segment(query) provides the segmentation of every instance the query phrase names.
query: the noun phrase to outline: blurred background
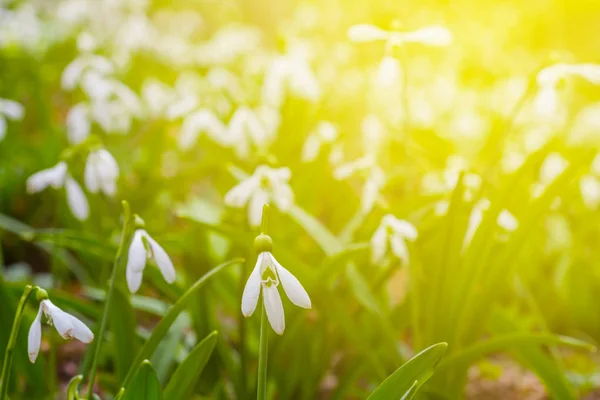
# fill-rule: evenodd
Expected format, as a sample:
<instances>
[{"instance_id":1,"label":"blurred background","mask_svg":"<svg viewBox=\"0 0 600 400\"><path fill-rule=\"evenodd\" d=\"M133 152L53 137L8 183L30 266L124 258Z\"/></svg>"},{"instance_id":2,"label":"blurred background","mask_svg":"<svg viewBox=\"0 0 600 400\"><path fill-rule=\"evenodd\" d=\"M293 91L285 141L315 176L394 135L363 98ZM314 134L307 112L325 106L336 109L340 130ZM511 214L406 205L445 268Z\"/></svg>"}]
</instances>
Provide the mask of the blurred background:
<instances>
[{"instance_id":1,"label":"blurred background","mask_svg":"<svg viewBox=\"0 0 600 400\"><path fill-rule=\"evenodd\" d=\"M284 184L262 179L265 200L274 204L269 229L277 259L299 278L312 298L313 310L300 310L285 300L287 327L283 337L271 335L269 390L275 399L362 399L413 354L438 341L449 342L448 354L420 396L435 399L593 399L600 395L599 357L589 350L565 345L562 334L595 345L600 341L600 312L595 301L600 288L600 259L596 253L600 232L600 51L600 1L304 1L0 0L0 250L3 280L0 296L0 354L4 353L15 308L25 282L47 287L57 305L73 308L95 331L121 228L120 201L125 198L174 261L178 276L174 285L165 284L156 267L148 268L144 286L131 300L131 314L121 316L136 335L123 342L113 333L102 355L99 391L103 399L114 396L123 373L143 340L170 304L211 267L234 257L245 257L246 263L215 277L173 327L152 360L162 384L198 340L215 329L220 341L195 391L196 398L241 399L254 398L260 318L243 319L240 312L241 292L256 258L251 244L259 229L252 222L252 205L228 203L226 193L261 166L290 169ZM69 378L87 369L85 347L47 334L38 363L28 364L24 332L14 363L13 399L63 398ZM94 190L85 176L90 153L104 147L119 164L115 190ZM63 161L68 165L68 174L80 188L75 195L59 181L42 189L28 178ZM387 214L412 223L419 235L413 239L385 224ZM278 203L277 185L291 186L293 206ZM372 24L356 36L348 29L359 24ZM553 339L528 342L532 334ZM386 237L383 242L374 235L380 226Z\"/></svg>"}]
</instances>

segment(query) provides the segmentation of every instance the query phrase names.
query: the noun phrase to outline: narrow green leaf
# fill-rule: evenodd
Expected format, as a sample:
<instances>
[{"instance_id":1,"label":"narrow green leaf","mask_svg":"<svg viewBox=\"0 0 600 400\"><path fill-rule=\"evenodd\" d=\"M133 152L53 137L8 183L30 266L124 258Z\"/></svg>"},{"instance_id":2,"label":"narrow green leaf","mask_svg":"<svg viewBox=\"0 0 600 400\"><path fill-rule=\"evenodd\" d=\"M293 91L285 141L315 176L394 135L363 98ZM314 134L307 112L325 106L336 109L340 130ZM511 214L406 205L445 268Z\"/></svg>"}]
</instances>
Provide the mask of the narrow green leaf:
<instances>
[{"instance_id":1,"label":"narrow green leaf","mask_svg":"<svg viewBox=\"0 0 600 400\"><path fill-rule=\"evenodd\" d=\"M437 367L438 371L463 365L468 365L481 358L491 353L507 350L511 350L523 346L529 347L536 345L563 345L592 351L596 348L589 343L573 338L564 336L542 333L510 333L485 340L466 348L444 359Z\"/></svg>"},{"instance_id":2,"label":"narrow green leaf","mask_svg":"<svg viewBox=\"0 0 600 400\"><path fill-rule=\"evenodd\" d=\"M198 344L194 348L173 374L164 392L166 399L186 399L190 398L195 385L210 357L217 342L217 332L213 331Z\"/></svg>"},{"instance_id":3,"label":"narrow green leaf","mask_svg":"<svg viewBox=\"0 0 600 400\"><path fill-rule=\"evenodd\" d=\"M327 229L323 224L310 214L298 206L294 204L288 211L288 215L310 235L320 246L327 256L331 256L343 251L343 246L336 236Z\"/></svg>"},{"instance_id":4,"label":"narrow green leaf","mask_svg":"<svg viewBox=\"0 0 600 400\"><path fill-rule=\"evenodd\" d=\"M190 325L190 320L188 315L186 312L182 312L176 319L168 331L166 336L158 346L151 359L160 382L164 385L166 383L172 366L175 360L176 352L178 346L181 341L183 335L183 331Z\"/></svg>"},{"instance_id":5,"label":"narrow green leaf","mask_svg":"<svg viewBox=\"0 0 600 400\"><path fill-rule=\"evenodd\" d=\"M150 361L148 360L144 360L129 385L125 387L125 391L122 397L122 400L160 400L163 398L160 384Z\"/></svg>"},{"instance_id":6,"label":"narrow green leaf","mask_svg":"<svg viewBox=\"0 0 600 400\"><path fill-rule=\"evenodd\" d=\"M83 378L83 375L78 375L74 377L70 380L70 381L67 388L67 400L78 400L80 399L78 391L79 385Z\"/></svg>"},{"instance_id":7,"label":"narrow green leaf","mask_svg":"<svg viewBox=\"0 0 600 400\"><path fill-rule=\"evenodd\" d=\"M416 392L433 374L436 366L446 351L447 347L447 343L442 342L431 346L415 356L399 368L377 387L373 393L368 398L368 400L394 400L401 399L413 390ZM415 381L418 382L416 390L413 387Z\"/></svg>"},{"instance_id":8,"label":"narrow green leaf","mask_svg":"<svg viewBox=\"0 0 600 400\"><path fill-rule=\"evenodd\" d=\"M129 295L125 293L125 289L121 287L117 287L114 293L108 318L108 323L111 333L114 355L115 368L118 379L120 380L124 379L135 358L139 345L136 334L136 320L134 312L129 299Z\"/></svg>"},{"instance_id":9,"label":"narrow green leaf","mask_svg":"<svg viewBox=\"0 0 600 400\"><path fill-rule=\"evenodd\" d=\"M353 263L348 263L346 269L346 276L351 287L353 293L360 304L371 311L377 314L381 313L380 308L371 290L364 277L362 276Z\"/></svg>"},{"instance_id":10,"label":"narrow green leaf","mask_svg":"<svg viewBox=\"0 0 600 400\"><path fill-rule=\"evenodd\" d=\"M127 385L133 376L135 365L139 365L141 361L152 356L158 345L165 336L178 315L182 312L200 288L202 288L206 281L226 267L243 262L243 259L235 259L219 265L208 272L195 282L169 310L164 317L153 330L151 335L138 353L135 361L132 365L122 385L123 387L127 387Z\"/></svg>"}]
</instances>

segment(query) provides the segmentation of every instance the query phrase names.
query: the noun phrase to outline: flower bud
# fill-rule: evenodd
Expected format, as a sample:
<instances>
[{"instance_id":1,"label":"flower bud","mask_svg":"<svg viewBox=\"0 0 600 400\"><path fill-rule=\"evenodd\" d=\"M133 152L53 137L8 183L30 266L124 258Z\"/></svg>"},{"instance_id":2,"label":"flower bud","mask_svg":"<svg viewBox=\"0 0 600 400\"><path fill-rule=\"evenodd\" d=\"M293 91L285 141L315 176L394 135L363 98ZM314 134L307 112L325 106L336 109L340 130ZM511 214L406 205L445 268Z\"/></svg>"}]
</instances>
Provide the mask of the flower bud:
<instances>
[{"instance_id":1,"label":"flower bud","mask_svg":"<svg viewBox=\"0 0 600 400\"><path fill-rule=\"evenodd\" d=\"M36 294L36 299L39 303L40 302L49 298L48 294L46 290L39 287L37 287Z\"/></svg>"},{"instance_id":2,"label":"flower bud","mask_svg":"<svg viewBox=\"0 0 600 400\"><path fill-rule=\"evenodd\" d=\"M269 235L264 234L260 234L255 238L254 245L256 252L260 253L265 252L269 252L271 251L273 246L272 240Z\"/></svg>"}]
</instances>

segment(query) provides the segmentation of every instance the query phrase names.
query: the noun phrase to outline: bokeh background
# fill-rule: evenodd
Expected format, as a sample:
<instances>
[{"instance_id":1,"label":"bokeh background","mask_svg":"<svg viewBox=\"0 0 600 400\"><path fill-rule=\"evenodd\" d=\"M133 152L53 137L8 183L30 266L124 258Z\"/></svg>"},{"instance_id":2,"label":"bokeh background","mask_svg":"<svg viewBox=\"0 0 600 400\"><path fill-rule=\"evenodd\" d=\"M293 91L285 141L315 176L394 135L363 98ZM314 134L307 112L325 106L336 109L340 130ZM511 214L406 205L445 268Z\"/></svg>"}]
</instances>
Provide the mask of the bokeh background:
<instances>
[{"instance_id":1,"label":"bokeh background","mask_svg":"<svg viewBox=\"0 0 600 400\"><path fill-rule=\"evenodd\" d=\"M556 104L549 112L539 106L539 71L556 64L600 63L600 1L301 1L1 0L0 5L0 98L18 102L23 108L23 118L8 118L0 147L0 231L3 281L0 308L0 349L3 354L16 304L25 281L48 287L59 305L71 307L95 329L120 232L120 200L125 198L173 259L179 277L171 287L149 266L143 289L132 299L133 315L123 315L138 335L126 341L131 351L122 355L114 320L102 359L99 394L112 399L126 363L166 309L200 276L219 263L240 255L249 261L215 278L173 328L152 361L163 384L196 341L216 328L220 341L195 391L197 398L242 399L254 397L259 318L244 319L240 312L241 291L254 262L253 239L259 230L248 223L248 210L225 204L225 194L259 165L289 169L295 205L290 209L273 208L269 226L276 257L303 282L314 304L311 311L299 310L285 301L287 328L283 337L271 337L269 384L273 399L365 399L375 386L412 355L434 342L449 342L448 360L424 389L422 397L486 399L592 399L600 383L598 359L590 350L509 339L466 360L450 358L496 338L522 338L530 334L565 335L596 345L600 338L600 312L596 304L600 285L600 260L596 251L600 237L600 81L576 75L561 76L555 84ZM87 366L85 347L47 334L39 362L30 366L25 350L16 356L12 399L64 398L64 384ZM66 159L72 177L82 185L91 211L85 221L74 217L62 188L27 193L27 178ZM452 42L439 47L415 42L391 47L383 41L355 43L346 34L351 26L367 22L387 31L408 32L436 24L451 32ZM411 222L419 232L416 241L406 240L409 258L388 251L384 259L373 262L373 235L386 213ZM90 146L100 143L114 156L120 169L115 196L93 193L82 183ZM191 117L202 109L212 116L197 122Z\"/></svg>"}]
</instances>

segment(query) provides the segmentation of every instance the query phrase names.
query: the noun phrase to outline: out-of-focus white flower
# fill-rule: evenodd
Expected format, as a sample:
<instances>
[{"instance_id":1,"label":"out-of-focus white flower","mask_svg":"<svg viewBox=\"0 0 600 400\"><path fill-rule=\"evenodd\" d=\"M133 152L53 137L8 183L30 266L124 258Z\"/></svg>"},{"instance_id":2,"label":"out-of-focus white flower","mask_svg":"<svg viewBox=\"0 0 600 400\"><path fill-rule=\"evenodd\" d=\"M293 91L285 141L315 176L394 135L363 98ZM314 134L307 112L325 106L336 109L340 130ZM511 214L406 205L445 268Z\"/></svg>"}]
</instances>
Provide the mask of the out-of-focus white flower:
<instances>
[{"instance_id":1,"label":"out-of-focus white flower","mask_svg":"<svg viewBox=\"0 0 600 400\"><path fill-rule=\"evenodd\" d=\"M68 138L70 143L75 144L81 143L83 141L89 136L91 129L91 119L89 106L85 103L78 103L70 109L66 117L66 121Z\"/></svg>"},{"instance_id":2,"label":"out-of-focus white flower","mask_svg":"<svg viewBox=\"0 0 600 400\"><path fill-rule=\"evenodd\" d=\"M281 284L285 293L292 303L299 307L307 309L311 309L311 301L308 294L296 277L281 265L269 251L263 251L259 255L255 266L245 286L242 297L242 314L246 317L252 316L257 306L262 288L263 301L268 319L271 326L277 334L282 335L285 329L285 317L281 297L277 288L281 282Z\"/></svg>"},{"instance_id":3,"label":"out-of-focus white flower","mask_svg":"<svg viewBox=\"0 0 600 400\"><path fill-rule=\"evenodd\" d=\"M54 326L62 338L67 339L76 339L84 343L92 343L94 336L90 329L81 321L77 318L63 311L52 303L49 299L41 300L37 315L30 328L28 336L28 353L30 362L34 363L38 356L41 344L42 326L42 313L46 316L49 324Z\"/></svg>"},{"instance_id":4,"label":"out-of-focus white flower","mask_svg":"<svg viewBox=\"0 0 600 400\"><path fill-rule=\"evenodd\" d=\"M28 193L33 194L44 190L49 186L55 189L63 188L67 172L67 164L62 161L50 168L42 170L29 177L26 184Z\"/></svg>"},{"instance_id":5,"label":"out-of-focus white flower","mask_svg":"<svg viewBox=\"0 0 600 400\"><path fill-rule=\"evenodd\" d=\"M391 45L399 46L408 43L418 43L431 46L447 46L452 42L453 38L452 34L448 29L438 25L426 26L411 32L407 32L387 31L370 24L358 24L349 28L348 32L348 36L351 41L358 42L367 42L381 40L386 41Z\"/></svg>"},{"instance_id":6,"label":"out-of-focus white flower","mask_svg":"<svg viewBox=\"0 0 600 400\"><path fill-rule=\"evenodd\" d=\"M2 141L5 136L7 128L7 119L16 120L21 120L24 115L24 109L22 105L16 101L4 99L0 99L0 141Z\"/></svg>"},{"instance_id":7,"label":"out-of-focus white flower","mask_svg":"<svg viewBox=\"0 0 600 400\"><path fill-rule=\"evenodd\" d=\"M591 209L596 209L600 204L600 181L597 177L590 175L586 175L581 178L580 183L580 189L583 201L586 206Z\"/></svg>"},{"instance_id":8,"label":"out-of-focus white flower","mask_svg":"<svg viewBox=\"0 0 600 400\"><path fill-rule=\"evenodd\" d=\"M372 155L367 155L363 157L346 163L341 165L333 171L333 175L336 180L344 180L357 173L365 171L373 167L374 163L374 159Z\"/></svg>"},{"instance_id":9,"label":"out-of-focus white flower","mask_svg":"<svg viewBox=\"0 0 600 400\"><path fill-rule=\"evenodd\" d=\"M304 144L301 158L302 162L312 162L318 157L322 145L332 143L337 139L338 131L335 125L328 121L320 121L317 125L314 131L309 134Z\"/></svg>"},{"instance_id":10,"label":"out-of-focus white flower","mask_svg":"<svg viewBox=\"0 0 600 400\"><path fill-rule=\"evenodd\" d=\"M509 232L513 232L517 229L519 224L518 221L510 211L503 209L499 214L497 220L497 224L504 229Z\"/></svg>"},{"instance_id":11,"label":"out-of-focus white flower","mask_svg":"<svg viewBox=\"0 0 600 400\"><path fill-rule=\"evenodd\" d=\"M176 277L176 273L172 262L168 255L162 247L143 229L137 229L134 233L128 252L128 260L126 268L126 278L129 289L131 293L137 292L141 284L147 260L153 259L167 283L173 283Z\"/></svg>"},{"instance_id":12,"label":"out-of-focus white flower","mask_svg":"<svg viewBox=\"0 0 600 400\"><path fill-rule=\"evenodd\" d=\"M484 198L474 205L468 223L463 242L463 250L468 246L480 225L483 219L484 212L490 208L490 201ZM517 229L519 224L518 221L511 212L506 209L502 209L498 215L496 221L497 225L502 228L507 232L513 232Z\"/></svg>"},{"instance_id":13,"label":"out-of-focus white flower","mask_svg":"<svg viewBox=\"0 0 600 400\"><path fill-rule=\"evenodd\" d=\"M588 144L586 143L594 144L600 142L600 102L597 102L582 109L575 118L568 138L569 144Z\"/></svg>"},{"instance_id":14,"label":"out-of-focus white flower","mask_svg":"<svg viewBox=\"0 0 600 400\"><path fill-rule=\"evenodd\" d=\"M375 165L371 170L364 185L361 198L361 209L364 213L368 213L372 210L380 196L381 189L385 186L386 180L385 174L381 168Z\"/></svg>"},{"instance_id":15,"label":"out-of-focus white flower","mask_svg":"<svg viewBox=\"0 0 600 400\"><path fill-rule=\"evenodd\" d=\"M119 168L117 163L113 156L105 149L101 147L101 149L91 152L88 156L85 168L84 177L85 184L88 190L92 193L104 192L108 196L114 196L116 192L116 183L119 173Z\"/></svg>"},{"instance_id":16,"label":"out-of-focus white flower","mask_svg":"<svg viewBox=\"0 0 600 400\"><path fill-rule=\"evenodd\" d=\"M86 197L81 187L68 173L66 163L62 161L53 167L40 171L29 177L26 184L27 188L27 192L31 194L39 192L45 189L49 186L55 189L65 188L68 204L73 215L78 219L82 221L87 219L89 215L89 205Z\"/></svg>"},{"instance_id":17,"label":"out-of-focus white flower","mask_svg":"<svg viewBox=\"0 0 600 400\"><path fill-rule=\"evenodd\" d=\"M569 163L561 154L557 153L552 153L547 156L542 165L540 169L540 173L539 178L542 184L548 184L555 180L564 170L568 167Z\"/></svg>"},{"instance_id":18,"label":"out-of-focus white flower","mask_svg":"<svg viewBox=\"0 0 600 400\"><path fill-rule=\"evenodd\" d=\"M386 214L383 218L379 226L372 237L370 243L372 260L373 264L379 264L384 261L389 249L393 255L407 264L409 263L409 255L408 248L406 244L406 240L415 241L418 235L416 228L412 224L405 220L401 220L390 214Z\"/></svg>"},{"instance_id":19,"label":"out-of-focus white flower","mask_svg":"<svg viewBox=\"0 0 600 400\"><path fill-rule=\"evenodd\" d=\"M217 32L210 40L195 47L193 57L194 61L199 65L204 67L218 65L229 64L235 61L241 56L255 53L260 42L261 32L256 27L237 25L231 25L220 29Z\"/></svg>"},{"instance_id":20,"label":"out-of-focus white flower","mask_svg":"<svg viewBox=\"0 0 600 400\"><path fill-rule=\"evenodd\" d=\"M114 65L107 59L98 55L88 54L82 54L71 62L64 70L61 79L61 85L64 90L74 90L82 80L86 72L92 71L103 76L111 74L114 72Z\"/></svg>"},{"instance_id":21,"label":"out-of-focus white flower","mask_svg":"<svg viewBox=\"0 0 600 400\"><path fill-rule=\"evenodd\" d=\"M377 70L376 77L375 81L377 85L384 89L388 89L393 86L400 84L402 77L403 73L401 65L399 60L391 56L385 56L380 62Z\"/></svg>"},{"instance_id":22,"label":"out-of-focus white flower","mask_svg":"<svg viewBox=\"0 0 600 400\"><path fill-rule=\"evenodd\" d=\"M253 146L261 150L270 143L276 134L280 122L278 112L270 107L261 107L255 110L245 106L240 106L235 111L229 122L228 129L228 142L234 149L239 157L243 158L248 157Z\"/></svg>"},{"instance_id":23,"label":"out-of-focus white flower","mask_svg":"<svg viewBox=\"0 0 600 400\"><path fill-rule=\"evenodd\" d=\"M421 184L423 190L425 194L432 195L445 194L455 189L461 174L463 174L463 182L465 189L464 200L471 201L474 195L479 189L481 185L481 178L477 173L467 172L469 166L467 160L461 156L457 155L451 155L446 162L446 168L441 172L431 172L424 175Z\"/></svg>"},{"instance_id":24,"label":"out-of-focus white flower","mask_svg":"<svg viewBox=\"0 0 600 400\"><path fill-rule=\"evenodd\" d=\"M260 165L256 169L253 175L252 175L231 189L225 196L224 203L231 207L240 208L248 205L248 219L251 226L256 227L260 225L263 205L267 203L274 203L281 212L286 212L293 205L294 195L292 190L288 182L291 176L291 171L286 167L274 169L264 165Z\"/></svg>"},{"instance_id":25,"label":"out-of-focus white flower","mask_svg":"<svg viewBox=\"0 0 600 400\"><path fill-rule=\"evenodd\" d=\"M537 83L540 89L534 101L536 112L543 116L550 116L557 112L560 100L556 87L559 81L569 76L578 76L596 85L600 85L600 65L589 63L576 64L558 63L545 68L540 71L537 76Z\"/></svg>"},{"instance_id":26,"label":"out-of-focus white flower","mask_svg":"<svg viewBox=\"0 0 600 400\"><path fill-rule=\"evenodd\" d=\"M262 90L262 98L265 104L278 108L283 103L287 91L297 97L312 101L317 101L321 95L321 89L319 83L308 62L301 57L292 55L277 57L268 68L265 74Z\"/></svg>"},{"instance_id":27,"label":"out-of-focus white flower","mask_svg":"<svg viewBox=\"0 0 600 400\"><path fill-rule=\"evenodd\" d=\"M209 109L201 109L188 115L184 120L178 139L178 144L180 149L185 150L190 149L196 142L201 133L206 133L213 141L222 145L228 145L227 129L224 123Z\"/></svg>"},{"instance_id":28,"label":"out-of-focus white flower","mask_svg":"<svg viewBox=\"0 0 600 400\"><path fill-rule=\"evenodd\" d=\"M141 92L141 96L151 115L155 117L163 116L165 113L169 105L174 102L175 98L174 89L159 80L153 79L148 79L143 82Z\"/></svg>"},{"instance_id":29,"label":"out-of-focus white flower","mask_svg":"<svg viewBox=\"0 0 600 400\"><path fill-rule=\"evenodd\" d=\"M378 153L384 141L387 131L385 126L381 119L375 114L369 114L361 121L361 130L364 150L366 154L376 156Z\"/></svg>"}]
</instances>

